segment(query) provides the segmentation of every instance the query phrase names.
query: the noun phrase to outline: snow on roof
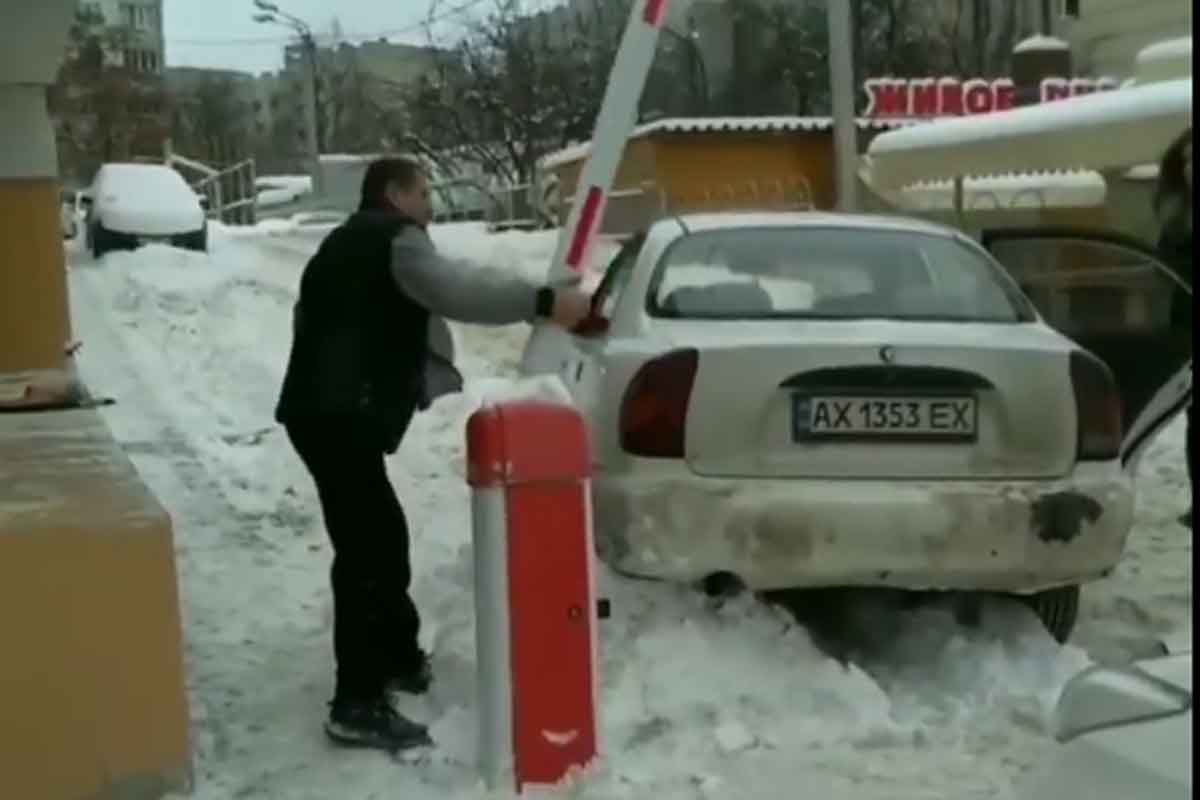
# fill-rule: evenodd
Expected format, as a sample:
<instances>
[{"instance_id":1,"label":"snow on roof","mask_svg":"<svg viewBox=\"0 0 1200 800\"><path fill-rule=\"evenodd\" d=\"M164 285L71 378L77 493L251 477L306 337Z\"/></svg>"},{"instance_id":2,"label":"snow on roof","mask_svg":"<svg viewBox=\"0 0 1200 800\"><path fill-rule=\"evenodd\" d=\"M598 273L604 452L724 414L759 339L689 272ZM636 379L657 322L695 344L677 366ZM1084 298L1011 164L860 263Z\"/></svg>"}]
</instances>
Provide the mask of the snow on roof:
<instances>
[{"instance_id":1,"label":"snow on roof","mask_svg":"<svg viewBox=\"0 0 1200 800\"><path fill-rule=\"evenodd\" d=\"M1058 38L1041 35L1034 35L1019 42L1013 49L1013 53L1020 53L1038 51L1054 51L1069 50L1070 46L1068 42Z\"/></svg>"},{"instance_id":2,"label":"snow on roof","mask_svg":"<svg viewBox=\"0 0 1200 800\"><path fill-rule=\"evenodd\" d=\"M1190 58L1192 51L1192 37L1188 36L1163 41L1148 46L1139 52L1136 58L1136 63L1140 64L1144 62L1165 59Z\"/></svg>"},{"instance_id":3,"label":"snow on roof","mask_svg":"<svg viewBox=\"0 0 1200 800\"><path fill-rule=\"evenodd\" d=\"M1144 181L1157 180L1159 176L1160 168L1158 163L1151 163L1136 166L1127 171L1124 176L1126 179L1134 181Z\"/></svg>"},{"instance_id":4,"label":"snow on roof","mask_svg":"<svg viewBox=\"0 0 1200 800\"><path fill-rule=\"evenodd\" d=\"M1148 46L1139 52L1135 60L1135 80L1140 85L1191 76L1192 70L1192 41L1190 36L1167 40Z\"/></svg>"},{"instance_id":5,"label":"snow on roof","mask_svg":"<svg viewBox=\"0 0 1200 800\"><path fill-rule=\"evenodd\" d=\"M880 190L895 189L920 181L950 180L958 176L978 176L1025 172L1117 168L1157 161L1179 133L1191 125L1192 82L1190 78L1081 96L1002 112L939 121L883 134L873 141L863 159L863 179Z\"/></svg>"},{"instance_id":6,"label":"snow on roof","mask_svg":"<svg viewBox=\"0 0 1200 800\"><path fill-rule=\"evenodd\" d=\"M627 139L631 140L661 133L764 132L826 131L833 128L833 119L828 117L764 116L760 117L717 117L671 118L656 120L636 127ZM550 169L582 159L590 152L591 141L573 145L544 157L541 162L542 169ZM921 120L859 118L857 122L859 128L865 130L889 130L917 123Z\"/></svg>"}]
</instances>

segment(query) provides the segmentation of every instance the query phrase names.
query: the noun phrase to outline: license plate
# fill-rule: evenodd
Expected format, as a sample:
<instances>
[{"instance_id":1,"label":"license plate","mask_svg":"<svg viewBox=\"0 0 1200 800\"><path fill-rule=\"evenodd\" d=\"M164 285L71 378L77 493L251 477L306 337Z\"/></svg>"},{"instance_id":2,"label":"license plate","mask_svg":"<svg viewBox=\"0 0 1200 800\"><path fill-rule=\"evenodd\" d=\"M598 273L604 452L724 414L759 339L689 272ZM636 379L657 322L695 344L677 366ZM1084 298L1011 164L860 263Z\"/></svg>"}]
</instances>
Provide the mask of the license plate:
<instances>
[{"instance_id":1,"label":"license plate","mask_svg":"<svg viewBox=\"0 0 1200 800\"><path fill-rule=\"evenodd\" d=\"M860 438L864 439L895 438L913 440L975 440L977 433L977 398L968 396L829 396L793 395L793 439L797 441L818 438Z\"/></svg>"}]
</instances>

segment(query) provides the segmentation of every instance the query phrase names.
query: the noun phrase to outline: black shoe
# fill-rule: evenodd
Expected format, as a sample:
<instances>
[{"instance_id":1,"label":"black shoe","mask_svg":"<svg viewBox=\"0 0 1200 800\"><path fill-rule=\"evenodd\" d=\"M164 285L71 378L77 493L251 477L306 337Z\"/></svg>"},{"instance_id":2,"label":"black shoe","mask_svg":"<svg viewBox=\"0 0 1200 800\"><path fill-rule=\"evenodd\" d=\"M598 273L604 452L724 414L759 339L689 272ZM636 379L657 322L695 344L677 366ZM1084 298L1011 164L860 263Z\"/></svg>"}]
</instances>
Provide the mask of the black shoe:
<instances>
[{"instance_id":1,"label":"black shoe","mask_svg":"<svg viewBox=\"0 0 1200 800\"><path fill-rule=\"evenodd\" d=\"M332 741L341 746L378 749L393 752L415 748L432 746L433 742L426 727L399 714L385 701L381 699L369 702L354 702L336 701L331 704L331 713L325 725L325 732Z\"/></svg>"},{"instance_id":2,"label":"black shoe","mask_svg":"<svg viewBox=\"0 0 1200 800\"><path fill-rule=\"evenodd\" d=\"M426 654L422 653L417 658L416 663L395 673L387 682L387 691L416 695L425 695L431 687L433 679L432 667L429 658Z\"/></svg>"}]
</instances>

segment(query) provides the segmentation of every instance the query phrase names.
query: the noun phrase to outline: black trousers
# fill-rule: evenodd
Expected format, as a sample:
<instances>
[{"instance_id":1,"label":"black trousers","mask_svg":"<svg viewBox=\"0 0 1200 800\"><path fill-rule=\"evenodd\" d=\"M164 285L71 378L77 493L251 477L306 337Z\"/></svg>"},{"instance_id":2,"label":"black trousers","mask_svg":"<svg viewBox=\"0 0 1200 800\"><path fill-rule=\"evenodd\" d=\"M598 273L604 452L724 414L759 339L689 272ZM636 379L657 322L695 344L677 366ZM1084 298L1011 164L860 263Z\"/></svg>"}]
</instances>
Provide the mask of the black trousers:
<instances>
[{"instance_id":1,"label":"black trousers","mask_svg":"<svg viewBox=\"0 0 1200 800\"><path fill-rule=\"evenodd\" d=\"M331 573L334 604L334 648L337 667L335 702L378 700L389 678L415 667L420 656L418 641L420 618L410 595L411 572L409 531L406 517L386 473L384 449L378 431L368 421L355 417L316 416L286 424L289 439L315 481L327 531L335 553Z\"/></svg>"}]
</instances>

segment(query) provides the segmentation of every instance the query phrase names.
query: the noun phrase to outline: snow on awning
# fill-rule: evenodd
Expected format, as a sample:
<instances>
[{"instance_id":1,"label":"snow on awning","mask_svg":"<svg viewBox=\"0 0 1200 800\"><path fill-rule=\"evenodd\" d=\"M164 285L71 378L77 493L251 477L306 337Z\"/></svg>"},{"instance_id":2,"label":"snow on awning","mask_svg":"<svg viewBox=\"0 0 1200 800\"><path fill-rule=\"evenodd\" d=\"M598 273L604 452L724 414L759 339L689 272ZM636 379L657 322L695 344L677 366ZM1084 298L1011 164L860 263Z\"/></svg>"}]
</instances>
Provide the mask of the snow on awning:
<instances>
[{"instance_id":1,"label":"snow on awning","mask_svg":"<svg viewBox=\"0 0 1200 800\"><path fill-rule=\"evenodd\" d=\"M1192 40L1190 36L1159 42L1149 46L1140 51L1135 60L1135 81L1137 85L1145 85L1161 81L1190 77L1192 70Z\"/></svg>"},{"instance_id":2,"label":"snow on awning","mask_svg":"<svg viewBox=\"0 0 1200 800\"><path fill-rule=\"evenodd\" d=\"M1102 170L1155 162L1178 135L1192 124L1192 79L1188 78L1070 98L991 114L951 119L885 133L875 139L864 157L861 172L864 182L886 193L918 182L1035 171Z\"/></svg>"},{"instance_id":3,"label":"snow on awning","mask_svg":"<svg viewBox=\"0 0 1200 800\"><path fill-rule=\"evenodd\" d=\"M773 132L824 131L833 129L833 120L829 117L763 116L759 117L716 117L670 118L656 120L636 127L629 136L627 141L661 133L685 133L741 132L750 133ZM540 166L544 169L550 169L585 158L590 151L590 142L584 142L547 155L542 160ZM891 130L920 122L920 120L859 118L856 123L861 130Z\"/></svg>"}]
</instances>

